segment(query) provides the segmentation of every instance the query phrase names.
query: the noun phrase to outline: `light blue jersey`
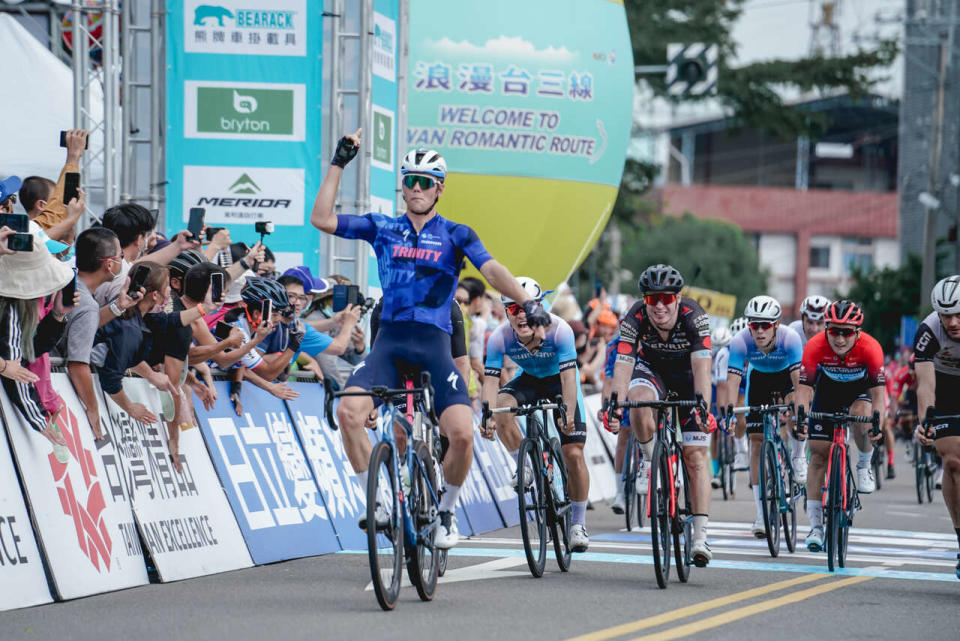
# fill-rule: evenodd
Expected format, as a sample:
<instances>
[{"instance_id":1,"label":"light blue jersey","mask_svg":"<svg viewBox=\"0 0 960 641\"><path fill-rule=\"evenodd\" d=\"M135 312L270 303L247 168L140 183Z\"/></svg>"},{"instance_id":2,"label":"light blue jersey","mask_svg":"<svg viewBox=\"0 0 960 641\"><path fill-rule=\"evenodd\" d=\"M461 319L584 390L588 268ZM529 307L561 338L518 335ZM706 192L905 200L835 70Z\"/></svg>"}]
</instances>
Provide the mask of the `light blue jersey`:
<instances>
[{"instance_id":1,"label":"light blue jersey","mask_svg":"<svg viewBox=\"0 0 960 641\"><path fill-rule=\"evenodd\" d=\"M749 328L744 329L735 336L729 346L730 351L728 365L728 372L743 376L748 366L757 371L767 373L779 372L785 370L792 371L799 368L802 359L803 347L801 338L794 330L782 325L777 330L774 348L768 353L764 353L756 344Z\"/></svg>"},{"instance_id":2,"label":"light blue jersey","mask_svg":"<svg viewBox=\"0 0 960 641\"><path fill-rule=\"evenodd\" d=\"M496 328L488 339L485 366L485 375L499 376L503 366L504 356L509 356L526 374L539 378L544 378L556 375L562 371L576 366L577 357L574 334L568 323L558 316L551 314L551 325L547 328L545 338L536 352L530 352L519 340L509 323L505 323Z\"/></svg>"}]
</instances>

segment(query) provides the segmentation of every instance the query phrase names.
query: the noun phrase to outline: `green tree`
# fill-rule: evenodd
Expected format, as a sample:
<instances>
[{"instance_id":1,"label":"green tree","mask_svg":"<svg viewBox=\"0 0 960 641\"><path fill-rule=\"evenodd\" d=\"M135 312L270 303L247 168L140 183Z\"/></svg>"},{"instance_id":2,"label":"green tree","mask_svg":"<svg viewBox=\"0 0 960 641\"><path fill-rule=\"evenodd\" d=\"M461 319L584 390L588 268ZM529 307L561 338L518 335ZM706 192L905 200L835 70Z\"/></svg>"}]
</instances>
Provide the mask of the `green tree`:
<instances>
[{"instance_id":1,"label":"green tree","mask_svg":"<svg viewBox=\"0 0 960 641\"><path fill-rule=\"evenodd\" d=\"M885 351L891 351L895 348L900 329L901 317L906 316L917 316L921 309L921 301L924 308L929 307L926 298L921 299L921 292L919 286L922 263L918 256L910 253L905 264L897 268L886 268L864 272L856 269L853 274L854 283L843 298L854 301L862 308L864 315L863 329L880 342ZM839 293L834 296L840 298Z\"/></svg>"},{"instance_id":2,"label":"green tree","mask_svg":"<svg viewBox=\"0 0 960 641\"><path fill-rule=\"evenodd\" d=\"M791 139L801 135L815 136L828 126L825 115L786 107L780 96L782 89L796 89L803 92L843 90L854 97L863 97L881 79L874 71L889 67L899 53L899 43L895 40L881 40L874 48L839 57L814 56L797 60L768 60L737 67L729 63L735 59L737 48L731 31L744 10L744 0L629 0L625 3L635 65L658 65L666 63L666 44L700 42L718 45L719 66L718 98L744 126L755 127L782 138ZM659 75L646 78L657 95L667 96L665 79Z\"/></svg>"},{"instance_id":3,"label":"green tree","mask_svg":"<svg viewBox=\"0 0 960 641\"><path fill-rule=\"evenodd\" d=\"M635 279L651 264L664 263L671 264L683 274L687 284L737 296L737 315L741 312L747 300L766 291L766 273L760 269L758 255L750 242L737 226L724 222L697 218L688 213L680 217L666 217L649 228L635 227L624 232L623 265Z\"/></svg>"}]
</instances>

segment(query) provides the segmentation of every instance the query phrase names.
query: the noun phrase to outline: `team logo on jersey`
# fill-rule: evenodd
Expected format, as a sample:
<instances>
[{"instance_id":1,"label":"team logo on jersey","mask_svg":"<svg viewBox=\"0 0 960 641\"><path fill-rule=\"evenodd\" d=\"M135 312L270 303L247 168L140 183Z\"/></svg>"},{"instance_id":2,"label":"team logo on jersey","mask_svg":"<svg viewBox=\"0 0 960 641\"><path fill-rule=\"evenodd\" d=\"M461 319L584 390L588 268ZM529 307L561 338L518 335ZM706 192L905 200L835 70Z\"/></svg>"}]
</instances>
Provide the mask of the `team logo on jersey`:
<instances>
[{"instance_id":1,"label":"team logo on jersey","mask_svg":"<svg viewBox=\"0 0 960 641\"><path fill-rule=\"evenodd\" d=\"M445 379L450 383L452 388L457 391L458 376L456 372L451 372L449 376Z\"/></svg>"}]
</instances>

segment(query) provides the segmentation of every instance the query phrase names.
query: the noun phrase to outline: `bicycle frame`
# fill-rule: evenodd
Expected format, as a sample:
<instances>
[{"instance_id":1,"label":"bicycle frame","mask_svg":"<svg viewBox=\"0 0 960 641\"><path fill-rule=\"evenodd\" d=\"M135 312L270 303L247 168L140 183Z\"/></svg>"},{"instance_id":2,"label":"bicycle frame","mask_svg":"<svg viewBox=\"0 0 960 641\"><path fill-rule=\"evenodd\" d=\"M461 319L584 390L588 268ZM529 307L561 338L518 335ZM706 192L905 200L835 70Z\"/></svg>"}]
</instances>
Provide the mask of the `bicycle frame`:
<instances>
[{"instance_id":1,"label":"bicycle frame","mask_svg":"<svg viewBox=\"0 0 960 641\"><path fill-rule=\"evenodd\" d=\"M794 472L792 462L781 435L780 413L794 410L793 402L788 404L778 404L736 407L728 406L728 415L733 420L734 415L756 413L761 415L764 431L761 443L766 442L772 443L781 460L777 461L782 465L786 464L792 476ZM775 471L777 487L781 490L778 498L780 514L788 512L790 508L786 500L786 492L783 487L783 476L778 465L774 470ZM829 479L829 468L827 474Z\"/></svg>"}]
</instances>

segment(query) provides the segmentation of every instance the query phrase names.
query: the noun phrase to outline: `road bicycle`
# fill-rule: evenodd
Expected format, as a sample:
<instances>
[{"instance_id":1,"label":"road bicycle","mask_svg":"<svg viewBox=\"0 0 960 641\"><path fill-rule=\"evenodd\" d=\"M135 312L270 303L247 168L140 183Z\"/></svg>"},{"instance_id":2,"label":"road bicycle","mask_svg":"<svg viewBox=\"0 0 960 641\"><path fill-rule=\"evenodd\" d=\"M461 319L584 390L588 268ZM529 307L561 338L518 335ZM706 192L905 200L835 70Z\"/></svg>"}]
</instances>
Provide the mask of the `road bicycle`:
<instances>
[{"instance_id":1,"label":"road bicycle","mask_svg":"<svg viewBox=\"0 0 960 641\"><path fill-rule=\"evenodd\" d=\"M482 424L486 424L492 415L506 413L526 418L526 432L519 449L517 472L517 489L521 532L527 564L534 578L543 576L546 561L547 531L549 527L558 566L562 572L568 572L572 559L570 537L572 504L568 494L568 475L563 459L559 437L550 436L546 428L550 423L550 411L555 412L561 425L566 423L566 408L559 395L555 401L540 400L535 404L491 409L485 400L482 405Z\"/></svg>"},{"instance_id":2,"label":"road bicycle","mask_svg":"<svg viewBox=\"0 0 960 641\"><path fill-rule=\"evenodd\" d=\"M678 579L682 582L687 582L692 558L692 523L693 517L690 492L690 478L683 458L682 434L678 412L681 408L701 408L702 415L706 420L705 406L700 395L693 401L634 401L618 402L617 393L612 393L609 404L610 411L645 407L657 410L655 440L651 462L646 507L651 529L651 539L655 573L658 586L662 589L667 588L670 570L671 537L673 544Z\"/></svg>"},{"instance_id":3,"label":"road bicycle","mask_svg":"<svg viewBox=\"0 0 960 641\"><path fill-rule=\"evenodd\" d=\"M428 372L421 375L421 386L392 389L382 386L373 386L369 391L337 392L328 396L327 415L330 425L336 429L332 405L333 399L346 396L367 396L383 402L379 411L384 429L380 430L380 439L373 447L368 470L366 518L369 562L375 595L382 610L395 609L400 592L404 562L411 582L421 600L431 601L435 594L441 561L435 538L439 522L439 507L438 488L434 456L435 414L433 408L433 392ZM397 410L395 403L402 398L408 399L407 408L416 407L413 423ZM399 447L393 426L399 426L405 436L405 447ZM377 504L389 517L377 520ZM400 461L405 461L405 469L401 470Z\"/></svg>"},{"instance_id":4,"label":"road bicycle","mask_svg":"<svg viewBox=\"0 0 960 641\"><path fill-rule=\"evenodd\" d=\"M631 531L635 517L637 527L642 528L646 494L638 494L637 489L637 482L643 459L643 453L638 441L631 430L629 434L622 469L622 481L624 501L624 511L627 532Z\"/></svg>"},{"instance_id":5,"label":"road bicycle","mask_svg":"<svg viewBox=\"0 0 960 641\"><path fill-rule=\"evenodd\" d=\"M782 524L783 539L790 553L795 552L797 531L797 506L805 493L805 487L797 483L789 451L781 436L780 414L795 409L792 403L786 404L728 407L728 415L747 414L757 414L761 416L763 427L763 437L760 447L758 478L766 540L772 557L779 556Z\"/></svg>"},{"instance_id":6,"label":"road bicycle","mask_svg":"<svg viewBox=\"0 0 960 641\"><path fill-rule=\"evenodd\" d=\"M735 452L734 434L726 427L719 432L715 432L714 437L718 439L717 448L717 459L719 466L719 477L723 500L735 499L736 481L734 468ZM721 410L718 425L726 423L725 416Z\"/></svg>"},{"instance_id":7,"label":"road bicycle","mask_svg":"<svg viewBox=\"0 0 960 641\"><path fill-rule=\"evenodd\" d=\"M849 455L846 443L849 423L869 423L873 425L873 436L879 435L880 421L879 411L875 411L872 417L850 415L845 413L811 412L805 417L802 406L798 414L798 424L803 424L805 420L826 422L834 425L833 437L826 472L826 479L822 493L822 501L825 526L825 544L829 571L835 571L836 567L845 568L845 560L848 547L849 531L855 514L861 506L854 476L849 464Z\"/></svg>"}]
</instances>

